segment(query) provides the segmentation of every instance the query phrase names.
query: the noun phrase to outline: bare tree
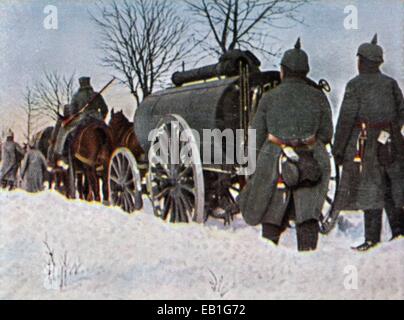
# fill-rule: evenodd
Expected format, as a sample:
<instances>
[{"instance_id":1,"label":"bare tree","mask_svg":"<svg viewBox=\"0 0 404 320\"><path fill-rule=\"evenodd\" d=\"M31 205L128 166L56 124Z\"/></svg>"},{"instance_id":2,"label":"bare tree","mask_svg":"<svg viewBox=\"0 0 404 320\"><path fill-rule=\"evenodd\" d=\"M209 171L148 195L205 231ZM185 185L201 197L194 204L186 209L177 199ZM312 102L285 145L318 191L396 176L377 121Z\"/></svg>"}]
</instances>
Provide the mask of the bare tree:
<instances>
[{"instance_id":1,"label":"bare tree","mask_svg":"<svg viewBox=\"0 0 404 320\"><path fill-rule=\"evenodd\" d=\"M35 93L34 97L39 107L41 114L54 121L56 121L61 113L64 105L69 103L73 93L75 76L74 73L69 76L59 74L56 70L51 72L45 71L43 74L43 78L35 84L34 89Z\"/></svg>"},{"instance_id":2,"label":"bare tree","mask_svg":"<svg viewBox=\"0 0 404 320\"><path fill-rule=\"evenodd\" d=\"M24 104L20 105L25 117L24 122L25 120L24 131L24 136L28 144L30 143L34 130L38 129L40 113L40 108L35 98L33 90L28 86L27 86L24 93Z\"/></svg>"},{"instance_id":3,"label":"bare tree","mask_svg":"<svg viewBox=\"0 0 404 320\"><path fill-rule=\"evenodd\" d=\"M101 38L99 45L105 56L101 60L102 65L113 69L117 78L128 87L138 104L146 97L151 94L157 85L162 84L166 75L189 51L189 42L185 35L189 28L187 22L176 12L176 8L171 0L136 0L126 1L113 1L109 4L102 4L98 6L98 12L91 14L94 22L99 27Z\"/></svg>"},{"instance_id":4,"label":"bare tree","mask_svg":"<svg viewBox=\"0 0 404 320\"><path fill-rule=\"evenodd\" d=\"M184 0L189 9L196 19L195 27L202 31L200 40L204 45L205 49L218 55L237 48L258 50L271 55L276 55L277 53L267 49L267 39L272 28L287 28L291 25L285 25L285 21L297 23L302 23L303 21L298 15L298 9L311 0Z\"/></svg>"}]
</instances>

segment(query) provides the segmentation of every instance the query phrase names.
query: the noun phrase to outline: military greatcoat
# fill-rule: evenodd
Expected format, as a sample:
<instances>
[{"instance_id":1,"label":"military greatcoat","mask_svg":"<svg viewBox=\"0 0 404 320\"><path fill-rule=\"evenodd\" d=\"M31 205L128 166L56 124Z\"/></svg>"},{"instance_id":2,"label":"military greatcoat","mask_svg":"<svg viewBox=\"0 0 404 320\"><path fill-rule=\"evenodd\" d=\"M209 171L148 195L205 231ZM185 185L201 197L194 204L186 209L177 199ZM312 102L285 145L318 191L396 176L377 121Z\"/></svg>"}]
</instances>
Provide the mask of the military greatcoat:
<instances>
[{"instance_id":1,"label":"military greatcoat","mask_svg":"<svg viewBox=\"0 0 404 320\"><path fill-rule=\"evenodd\" d=\"M80 88L74 95L71 102L71 108L70 113L73 115L78 113L92 98L96 96L95 100L88 106L84 112L86 116L90 116L97 119L104 120L104 119L108 113L108 108L102 96L95 93L92 87L86 87L84 88Z\"/></svg>"},{"instance_id":2,"label":"military greatcoat","mask_svg":"<svg viewBox=\"0 0 404 320\"><path fill-rule=\"evenodd\" d=\"M6 141L2 146L2 165L0 171L0 181L4 180L13 183L15 182L19 164L24 154L24 150L16 143L13 141Z\"/></svg>"},{"instance_id":3,"label":"military greatcoat","mask_svg":"<svg viewBox=\"0 0 404 320\"><path fill-rule=\"evenodd\" d=\"M33 193L41 191L44 189L44 178L47 166L46 160L42 153L38 150L32 149L26 153L21 166L20 173L22 180L23 180L22 187L25 191Z\"/></svg>"},{"instance_id":4,"label":"military greatcoat","mask_svg":"<svg viewBox=\"0 0 404 320\"><path fill-rule=\"evenodd\" d=\"M337 127L334 148L334 154L339 163L343 165L343 171L342 178L336 201L337 208L341 210L360 210L383 209L385 205L385 196L387 185L386 179L390 179L395 207L404 207L404 143L400 132L404 122L404 102L403 95L396 81L380 72L360 74L348 83ZM381 144L379 140L382 131L387 131L391 136L391 164L386 165L380 162L380 156L388 156L389 149L385 149L381 154ZM366 123L367 137L365 141L362 163L353 162L358 152L358 140L361 130L361 123Z\"/></svg>"},{"instance_id":5,"label":"military greatcoat","mask_svg":"<svg viewBox=\"0 0 404 320\"><path fill-rule=\"evenodd\" d=\"M258 155L256 172L252 177L240 197L240 208L247 223L251 225L257 225L261 223L268 223L281 226L292 194L296 213L296 222L300 224L310 220L318 220L327 194L330 175L330 164L329 155L325 146L330 143L333 135L332 114L329 103L323 92L309 85L305 80L296 78L286 78L280 86L266 94L261 101L251 128L256 130ZM281 147L272 143L267 138L269 133L284 140L297 139L306 139L315 135L316 141L314 148L314 157L319 163L322 173L321 183L311 187L298 187L288 192L285 200L285 191L278 189L277 184L280 173L278 169L279 159L282 153Z\"/></svg>"}]
</instances>

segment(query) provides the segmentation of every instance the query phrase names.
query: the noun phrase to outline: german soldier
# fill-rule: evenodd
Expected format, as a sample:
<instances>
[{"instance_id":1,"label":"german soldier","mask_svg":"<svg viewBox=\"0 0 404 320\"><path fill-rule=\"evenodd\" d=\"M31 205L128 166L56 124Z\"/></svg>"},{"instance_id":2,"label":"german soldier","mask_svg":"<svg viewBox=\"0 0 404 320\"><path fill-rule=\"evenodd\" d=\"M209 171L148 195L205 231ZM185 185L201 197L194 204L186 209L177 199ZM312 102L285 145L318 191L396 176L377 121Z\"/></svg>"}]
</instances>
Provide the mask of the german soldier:
<instances>
[{"instance_id":1,"label":"german soldier","mask_svg":"<svg viewBox=\"0 0 404 320\"><path fill-rule=\"evenodd\" d=\"M90 83L91 79L88 77L83 77L79 79L80 87L78 91L74 94L71 103L71 114L74 115L81 111L84 106L88 103L95 97L96 97L95 101L90 104L84 111L85 117L91 117L99 120L104 121L108 113L108 108L102 96L95 92Z\"/></svg>"},{"instance_id":2,"label":"german soldier","mask_svg":"<svg viewBox=\"0 0 404 320\"><path fill-rule=\"evenodd\" d=\"M47 168L46 160L43 154L39 150L35 149L33 144L28 144L28 149L23 160L21 165L20 174L22 181L22 188L26 191L32 193L41 192L44 188L44 179Z\"/></svg>"},{"instance_id":3,"label":"german soldier","mask_svg":"<svg viewBox=\"0 0 404 320\"><path fill-rule=\"evenodd\" d=\"M278 244L281 235L286 229L291 219L296 220L296 225L299 251L311 251L317 248L319 228L318 223L327 192L330 175L330 163L326 145L330 143L333 135L332 115L330 105L324 93L308 84L306 77L310 69L308 55L301 49L300 38L294 48L286 52L281 63L282 84L265 95L260 102L258 111L252 124L252 129L256 129L258 157L256 172L249 182L241 195L240 202L240 207L246 222L252 225L262 224L264 238Z\"/></svg>"},{"instance_id":4,"label":"german soldier","mask_svg":"<svg viewBox=\"0 0 404 320\"><path fill-rule=\"evenodd\" d=\"M65 126L60 124L55 127L54 138L55 136L54 147L49 156L50 159L54 159L54 155L62 155L64 150L66 140L70 133L71 133L80 125L84 124L92 119L95 119L100 121L104 121L108 113L108 108L101 94L94 91L90 83L91 79L88 77L81 77L79 80L80 88L73 96L71 103L65 106L64 113L64 120L77 115L77 118Z\"/></svg>"},{"instance_id":5,"label":"german soldier","mask_svg":"<svg viewBox=\"0 0 404 320\"><path fill-rule=\"evenodd\" d=\"M400 229L400 220L403 216L402 208L404 204L404 145L402 136L404 121L404 102L402 93L396 81L380 72L380 67L384 61L383 50L377 43L377 34L370 43L362 44L358 51L358 63L359 75L348 83L340 114L335 138L334 153L337 163L343 166L343 174L336 202L337 209L344 210L363 210L365 214L365 243L354 249L361 251L366 251L377 245L381 238L382 214L384 207L387 211L394 239L402 233Z\"/></svg>"},{"instance_id":6,"label":"german soldier","mask_svg":"<svg viewBox=\"0 0 404 320\"><path fill-rule=\"evenodd\" d=\"M24 154L24 150L14 141L14 134L11 129L7 132L6 141L2 146L2 156L3 160L2 165L0 172L0 177L1 187L4 188L9 187L9 191L16 187L17 173L19 164Z\"/></svg>"}]
</instances>

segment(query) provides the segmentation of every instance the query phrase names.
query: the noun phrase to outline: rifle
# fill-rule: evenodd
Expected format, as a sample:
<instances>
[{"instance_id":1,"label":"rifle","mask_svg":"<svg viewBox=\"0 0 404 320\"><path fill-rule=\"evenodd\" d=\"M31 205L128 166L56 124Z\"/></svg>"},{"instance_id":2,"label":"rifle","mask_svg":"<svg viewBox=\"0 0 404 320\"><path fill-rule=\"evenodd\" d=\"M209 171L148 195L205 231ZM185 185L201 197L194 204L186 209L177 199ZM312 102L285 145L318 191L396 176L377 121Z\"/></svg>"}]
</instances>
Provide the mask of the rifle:
<instances>
[{"instance_id":1,"label":"rifle","mask_svg":"<svg viewBox=\"0 0 404 320\"><path fill-rule=\"evenodd\" d=\"M71 123L81 115L88 107L92 105L99 96L117 79L114 76L113 79L107 83L104 87L87 102L76 114L71 116L68 118L63 120L62 125L64 127L68 126Z\"/></svg>"}]
</instances>

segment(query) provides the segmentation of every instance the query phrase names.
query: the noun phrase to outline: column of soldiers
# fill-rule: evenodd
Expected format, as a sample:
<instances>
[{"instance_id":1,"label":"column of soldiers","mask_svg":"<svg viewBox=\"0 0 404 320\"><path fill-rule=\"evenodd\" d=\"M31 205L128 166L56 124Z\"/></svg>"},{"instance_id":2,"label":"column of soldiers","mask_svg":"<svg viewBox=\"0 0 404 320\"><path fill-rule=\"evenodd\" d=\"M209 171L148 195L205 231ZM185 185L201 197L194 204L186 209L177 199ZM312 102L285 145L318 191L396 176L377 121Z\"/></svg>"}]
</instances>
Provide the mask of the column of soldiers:
<instances>
[{"instance_id":1,"label":"column of soldiers","mask_svg":"<svg viewBox=\"0 0 404 320\"><path fill-rule=\"evenodd\" d=\"M324 94L307 83L306 78L310 70L308 55L301 48L300 39L293 49L286 52L281 63L282 84L270 92L261 100L258 112L251 127L256 130L258 154L256 174L250 180L240 197L240 207L246 222L252 225L262 224L263 237L276 245L292 219L296 222L296 231L299 251L311 251L317 249L319 230L318 224L328 187L330 168L326 145L331 143L334 135L330 105ZM352 249L366 251L378 245L381 239L382 213L384 208L387 212L394 239L404 234L404 101L402 93L396 81L381 72L380 67L384 63L383 50L378 44L376 35L371 42L361 45L357 53L359 75L350 81L347 86L335 134L333 152L337 164L343 168L342 179L335 204L337 210L361 210L365 212L365 243Z\"/></svg>"},{"instance_id":2,"label":"column of soldiers","mask_svg":"<svg viewBox=\"0 0 404 320\"><path fill-rule=\"evenodd\" d=\"M11 190L15 189L18 184L18 178L17 173L20 168L21 187L28 192L38 192L43 190L44 179L47 169L47 162L45 156L49 159L50 165L54 165L55 158L61 159L65 155L68 143L67 142L69 135L73 133L79 126L82 126L94 120L104 121L108 113L108 107L100 93L94 91L91 85L91 79L88 77L83 77L78 80L80 86L77 92L73 95L71 104L64 106L64 114L58 121L53 131L51 145L48 151L48 155L45 155L35 148L34 143L29 143L24 151L14 140L14 133L9 129L5 142L2 146L2 166L0 170L0 177L1 187ZM62 126L62 122L72 117L74 118L67 126Z\"/></svg>"},{"instance_id":3,"label":"column of soldiers","mask_svg":"<svg viewBox=\"0 0 404 320\"><path fill-rule=\"evenodd\" d=\"M47 167L47 163L43 154L35 148L33 143L29 143L23 148L16 142L14 140L14 133L10 129L6 136L6 140L4 144L2 144L2 165L0 171L0 176L1 188L11 191L18 187L20 187L28 192L35 193L44 190L44 178Z\"/></svg>"}]
</instances>

